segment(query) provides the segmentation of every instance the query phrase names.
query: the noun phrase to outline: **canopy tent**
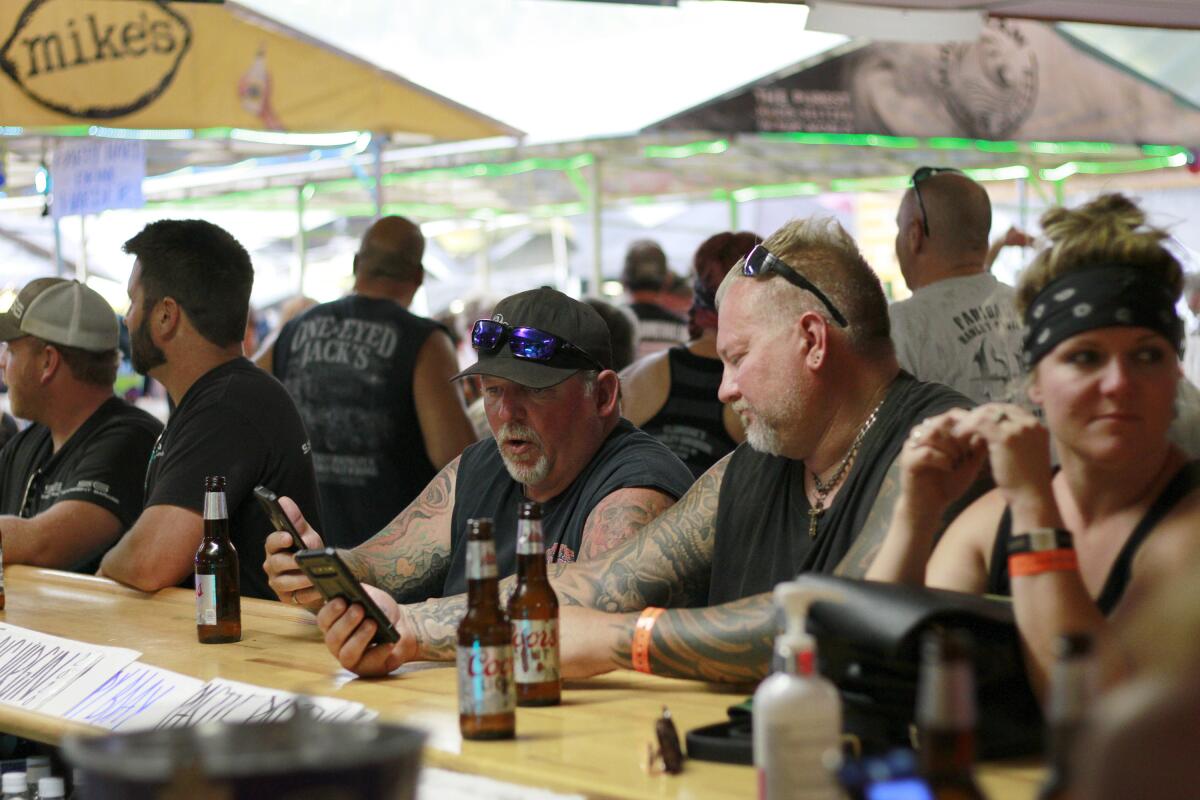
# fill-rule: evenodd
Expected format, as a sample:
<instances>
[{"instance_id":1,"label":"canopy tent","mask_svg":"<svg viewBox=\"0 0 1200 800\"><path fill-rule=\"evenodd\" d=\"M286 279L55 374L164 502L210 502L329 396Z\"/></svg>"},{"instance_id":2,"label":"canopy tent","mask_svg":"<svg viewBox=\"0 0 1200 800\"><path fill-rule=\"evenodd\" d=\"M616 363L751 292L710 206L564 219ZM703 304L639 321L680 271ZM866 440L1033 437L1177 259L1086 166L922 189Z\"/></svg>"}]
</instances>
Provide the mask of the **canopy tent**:
<instances>
[{"instance_id":1,"label":"canopy tent","mask_svg":"<svg viewBox=\"0 0 1200 800\"><path fill-rule=\"evenodd\" d=\"M437 140L468 139L515 133L514 129L230 2L219 5L166 3L159 0L16 0L0 5L0 32L7 32L0 50L0 118L6 126L47 127L85 123L116 128L159 129L199 129L217 127L303 132L357 130L414 133Z\"/></svg>"}]
</instances>

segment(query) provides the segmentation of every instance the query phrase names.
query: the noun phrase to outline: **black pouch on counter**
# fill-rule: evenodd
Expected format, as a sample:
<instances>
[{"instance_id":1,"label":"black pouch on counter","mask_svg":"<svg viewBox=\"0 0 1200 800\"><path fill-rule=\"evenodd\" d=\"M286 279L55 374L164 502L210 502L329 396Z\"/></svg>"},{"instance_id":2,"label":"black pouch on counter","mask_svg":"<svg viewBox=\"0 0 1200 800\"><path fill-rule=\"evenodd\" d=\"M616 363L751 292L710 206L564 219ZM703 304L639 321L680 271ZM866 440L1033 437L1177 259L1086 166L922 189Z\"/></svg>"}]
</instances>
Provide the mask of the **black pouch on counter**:
<instances>
[{"instance_id":1,"label":"black pouch on counter","mask_svg":"<svg viewBox=\"0 0 1200 800\"><path fill-rule=\"evenodd\" d=\"M976 747L979 758L1000 758L1041 753L1044 724L1040 708L1027 679L1011 603L1005 599L807 573L796 580L809 587L840 594L842 602L815 602L809 611L807 630L816 640L820 672L837 685L843 700L844 731L860 739L864 753L873 754L911 745L910 730L915 714L922 634L934 627L965 629L973 639L977 709Z\"/></svg>"}]
</instances>

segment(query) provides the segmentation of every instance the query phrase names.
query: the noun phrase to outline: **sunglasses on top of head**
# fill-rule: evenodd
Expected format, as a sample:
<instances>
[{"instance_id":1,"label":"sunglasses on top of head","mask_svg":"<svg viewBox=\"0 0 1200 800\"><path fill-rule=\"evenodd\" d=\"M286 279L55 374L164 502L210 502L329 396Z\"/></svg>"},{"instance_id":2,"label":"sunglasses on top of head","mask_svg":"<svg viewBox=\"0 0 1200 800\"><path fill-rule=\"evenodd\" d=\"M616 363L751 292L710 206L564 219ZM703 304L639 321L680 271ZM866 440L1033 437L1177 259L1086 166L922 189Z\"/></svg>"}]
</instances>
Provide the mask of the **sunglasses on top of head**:
<instances>
[{"instance_id":1,"label":"sunglasses on top of head","mask_svg":"<svg viewBox=\"0 0 1200 800\"><path fill-rule=\"evenodd\" d=\"M744 260L742 266L742 275L749 277L765 276L771 273L778 274L791 283L809 292L819 299L836 322L842 327L848 327L848 321L827 296L814 284L806 279L785 262L769 252L763 244L754 247Z\"/></svg>"},{"instance_id":2,"label":"sunglasses on top of head","mask_svg":"<svg viewBox=\"0 0 1200 800\"><path fill-rule=\"evenodd\" d=\"M513 327L505 323L488 319L479 319L474 323L471 334L472 345L477 352L493 354L507 341L513 357L539 362L548 362L558 354L572 355L587 362L589 366L602 371L605 367L586 351L555 335L536 328L525 326Z\"/></svg>"},{"instance_id":3,"label":"sunglasses on top of head","mask_svg":"<svg viewBox=\"0 0 1200 800\"><path fill-rule=\"evenodd\" d=\"M943 167L921 166L911 176L911 184L920 208L923 232L926 237L930 236L927 213L920 190L920 183L939 174L964 174L961 170L951 167Z\"/></svg>"}]
</instances>

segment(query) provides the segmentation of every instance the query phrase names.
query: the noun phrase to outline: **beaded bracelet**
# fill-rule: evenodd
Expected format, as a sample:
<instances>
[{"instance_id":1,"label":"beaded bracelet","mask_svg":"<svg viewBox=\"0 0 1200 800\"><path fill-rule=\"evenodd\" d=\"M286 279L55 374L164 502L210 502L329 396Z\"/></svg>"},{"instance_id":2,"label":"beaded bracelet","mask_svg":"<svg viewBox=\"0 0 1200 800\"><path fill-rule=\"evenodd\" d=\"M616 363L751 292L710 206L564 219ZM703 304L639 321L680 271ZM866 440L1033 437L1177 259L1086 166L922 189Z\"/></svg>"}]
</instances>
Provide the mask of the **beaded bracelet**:
<instances>
[{"instance_id":1,"label":"beaded bracelet","mask_svg":"<svg viewBox=\"0 0 1200 800\"><path fill-rule=\"evenodd\" d=\"M651 640L651 633L656 620L664 613L665 609L658 607L647 607L638 618L632 641L631 660L633 668L642 673L651 674L649 655Z\"/></svg>"}]
</instances>

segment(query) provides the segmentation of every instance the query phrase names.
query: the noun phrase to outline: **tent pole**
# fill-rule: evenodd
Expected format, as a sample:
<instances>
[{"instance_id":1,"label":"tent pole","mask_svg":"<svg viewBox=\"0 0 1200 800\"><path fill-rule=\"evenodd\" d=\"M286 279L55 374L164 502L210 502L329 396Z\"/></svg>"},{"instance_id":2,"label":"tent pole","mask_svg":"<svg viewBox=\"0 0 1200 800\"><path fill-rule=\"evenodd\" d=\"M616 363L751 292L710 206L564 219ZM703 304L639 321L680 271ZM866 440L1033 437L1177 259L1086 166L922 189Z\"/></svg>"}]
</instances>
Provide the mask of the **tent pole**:
<instances>
[{"instance_id":1,"label":"tent pole","mask_svg":"<svg viewBox=\"0 0 1200 800\"><path fill-rule=\"evenodd\" d=\"M297 293L303 296L306 275L307 263L306 233L304 224L305 210L305 192L307 188L307 184L298 187L296 200L297 218L297 231L295 239L295 248L299 267Z\"/></svg>"},{"instance_id":2,"label":"tent pole","mask_svg":"<svg viewBox=\"0 0 1200 800\"><path fill-rule=\"evenodd\" d=\"M728 193L729 220L729 230L736 232L740 228L739 217L739 206L738 202L734 197L732 193Z\"/></svg>"},{"instance_id":3,"label":"tent pole","mask_svg":"<svg viewBox=\"0 0 1200 800\"><path fill-rule=\"evenodd\" d=\"M1028 186L1027 179L1018 179L1017 187L1018 193L1018 206L1019 210L1018 223L1018 227L1023 231L1027 231L1028 205Z\"/></svg>"},{"instance_id":4,"label":"tent pole","mask_svg":"<svg viewBox=\"0 0 1200 800\"><path fill-rule=\"evenodd\" d=\"M593 184L590 200L593 243L592 275L588 294L597 297L602 297L601 286L603 279L602 242L602 179L600 158L596 157L592 165L592 174Z\"/></svg>"},{"instance_id":5,"label":"tent pole","mask_svg":"<svg viewBox=\"0 0 1200 800\"><path fill-rule=\"evenodd\" d=\"M55 275L61 277L64 275L64 266L62 254L61 237L59 218L57 214L52 214L52 218L54 241L55 269ZM41 167L45 170L48 183L51 179L51 174L48 168L46 168L47 146L47 141L45 137L40 138L41 152Z\"/></svg>"},{"instance_id":6,"label":"tent pole","mask_svg":"<svg viewBox=\"0 0 1200 800\"><path fill-rule=\"evenodd\" d=\"M550 224L551 238L555 270L555 279L556 287L561 291L567 292L570 276L568 254L564 220L560 217L551 218Z\"/></svg>"},{"instance_id":7,"label":"tent pole","mask_svg":"<svg viewBox=\"0 0 1200 800\"><path fill-rule=\"evenodd\" d=\"M89 271L88 266L87 245L86 214L80 214L80 257L77 263L76 277L79 282L86 284Z\"/></svg>"},{"instance_id":8,"label":"tent pole","mask_svg":"<svg viewBox=\"0 0 1200 800\"><path fill-rule=\"evenodd\" d=\"M383 134L377 132L372 134L372 146L374 153L374 176L375 212L376 220L384 215L383 171Z\"/></svg>"},{"instance_id":9,"label":"tent pole","mask_svg":"<svg viewBox=\"0 0 1200 800\"><path fill-rule=\"evenodd\" d=\"M481 244L478 254L477 267L477 283L481 291L487 293L491 291L490 233L488 223L484 220L479 220Z\"/></svg>"}]
</instances>

